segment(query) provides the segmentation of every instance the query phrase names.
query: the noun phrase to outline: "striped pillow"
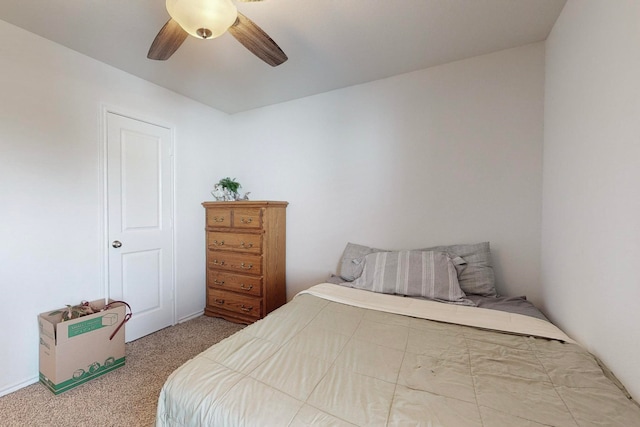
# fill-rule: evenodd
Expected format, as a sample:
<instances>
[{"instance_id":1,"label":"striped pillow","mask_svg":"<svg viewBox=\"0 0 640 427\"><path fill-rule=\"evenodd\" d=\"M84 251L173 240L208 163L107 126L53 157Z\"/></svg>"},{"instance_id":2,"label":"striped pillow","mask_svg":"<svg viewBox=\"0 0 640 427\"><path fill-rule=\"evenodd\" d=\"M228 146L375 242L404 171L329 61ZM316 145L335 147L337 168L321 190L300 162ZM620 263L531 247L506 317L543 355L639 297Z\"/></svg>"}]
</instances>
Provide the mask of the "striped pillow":
<instances>
[{"instance_id":1,"label":"striped pillow","mask_svg":"<svg viewBox=\"0 0 640 427\"><path fill-rule=\"evenodd\" d=\"M364 259L364 268L360 277L344 285L375 292L427 298L440 301L469 305L475 305L466 296L460 287L455 266L465 264L464 260L460 257L452 257L445 252L412 250L408 251L377 252L366 255Z\"/></svg>"}]
</instances>

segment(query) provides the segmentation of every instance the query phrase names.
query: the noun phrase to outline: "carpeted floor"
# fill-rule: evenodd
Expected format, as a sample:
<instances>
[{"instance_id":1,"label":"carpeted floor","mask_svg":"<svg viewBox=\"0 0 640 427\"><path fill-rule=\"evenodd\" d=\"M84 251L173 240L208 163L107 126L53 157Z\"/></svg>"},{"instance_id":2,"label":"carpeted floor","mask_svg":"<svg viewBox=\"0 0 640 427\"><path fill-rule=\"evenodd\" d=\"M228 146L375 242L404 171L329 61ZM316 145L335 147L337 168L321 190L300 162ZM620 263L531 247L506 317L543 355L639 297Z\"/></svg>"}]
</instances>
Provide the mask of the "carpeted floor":
<instances>
[{"instance_id":1,"label":"carpeted floor","mask_svg":"<svg viewBox=\"0 0 640 427\"><path fill-rule=\"evenodd\" d=\"M155 415L158 395L165 380L177 367L220 340L240 330L243 326L220 319L203 316L157 332L126 344L126 362L125 366L57 396L39 383L34 384L0 398L0 426L90 426L95 427L118 426L152 426L155 422Z\"/></svg>"}]
</instances>

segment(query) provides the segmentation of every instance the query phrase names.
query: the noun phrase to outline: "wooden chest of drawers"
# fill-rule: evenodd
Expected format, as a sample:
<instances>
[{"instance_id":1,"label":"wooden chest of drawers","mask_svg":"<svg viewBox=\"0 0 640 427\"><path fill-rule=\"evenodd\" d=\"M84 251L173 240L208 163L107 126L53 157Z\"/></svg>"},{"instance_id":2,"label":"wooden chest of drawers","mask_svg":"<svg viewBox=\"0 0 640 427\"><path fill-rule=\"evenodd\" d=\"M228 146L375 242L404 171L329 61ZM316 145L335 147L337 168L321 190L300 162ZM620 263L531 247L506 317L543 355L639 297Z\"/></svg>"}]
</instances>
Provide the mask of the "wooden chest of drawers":
<instances>
[{"instance_id":1,"label":"wooden chest of drawers","mask_svg":"<svg viewBox=\"0 0 640 427\"><path fill-rule=\"evenodd\" d=\"M207 288L205 314L240 323L251 323L262 318L286 302L285 258L286 228L286 210L287 202L265 201L238 201L234 202L208 202L202 203L206 210L206 263L207 273L206 278Z\"/></svg>"}]
</instances>

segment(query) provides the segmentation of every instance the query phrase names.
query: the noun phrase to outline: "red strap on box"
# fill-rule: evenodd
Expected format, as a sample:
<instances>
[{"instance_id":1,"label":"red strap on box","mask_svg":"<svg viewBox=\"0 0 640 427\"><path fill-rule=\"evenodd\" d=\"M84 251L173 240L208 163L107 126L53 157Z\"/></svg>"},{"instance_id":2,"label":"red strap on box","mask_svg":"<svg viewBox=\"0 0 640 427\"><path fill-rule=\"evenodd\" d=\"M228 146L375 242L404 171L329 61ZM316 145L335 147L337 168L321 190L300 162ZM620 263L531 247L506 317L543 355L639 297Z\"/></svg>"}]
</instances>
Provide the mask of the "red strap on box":
<instances>
[{"instance_id":1,"label":"red strap on box","mask_svg":"<svg viewBox=\"0 0 640 427\"><path fill-rule=\"evenodd\" d=\"M111 335L110 338L111 341L125 323L132 317L132 311L130 305L124 301L111 301L106 307L105 305L105 310L111 308L112 304L119 303L124 304L127 308L129 312L125 314L125 316L123 320L117 327Z\"/></svg>"}]
</instances>

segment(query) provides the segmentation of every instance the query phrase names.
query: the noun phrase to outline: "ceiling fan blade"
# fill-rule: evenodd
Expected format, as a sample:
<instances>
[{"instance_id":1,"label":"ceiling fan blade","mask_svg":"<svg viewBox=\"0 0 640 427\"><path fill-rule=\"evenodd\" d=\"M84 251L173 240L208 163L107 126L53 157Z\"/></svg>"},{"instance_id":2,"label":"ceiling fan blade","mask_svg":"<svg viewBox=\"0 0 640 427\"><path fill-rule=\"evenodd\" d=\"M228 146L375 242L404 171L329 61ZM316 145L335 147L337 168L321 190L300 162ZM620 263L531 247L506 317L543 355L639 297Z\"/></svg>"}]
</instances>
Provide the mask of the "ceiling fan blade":
<instances>
[{"instance_id":1,"label":"ceiling fan blade","mask_svg":"<svg viewBox=\"0 0 640 427\"><path fill-rule=\"evenodd\" d=\"M147 56L149 59L160 60L166 60L179 48L189 34L174 20L170 19L161 29L155 38L150 48Z\"/></svg>"},{"instance_id":2,"label":"ceiling fan blade","mask_svg":"<svg viewBox=\"0 0 640 427\"><path fill-rule=\"evenodd\" d=\"M239 12L236 21L228 30L235 38L249 50L265 62L274 67L279 65L286 61L288 57L272 39L259 27L248 18Z\"/></svg>"}]
</instances>

